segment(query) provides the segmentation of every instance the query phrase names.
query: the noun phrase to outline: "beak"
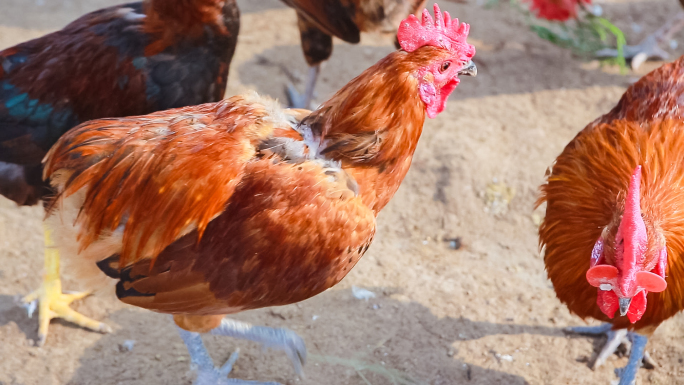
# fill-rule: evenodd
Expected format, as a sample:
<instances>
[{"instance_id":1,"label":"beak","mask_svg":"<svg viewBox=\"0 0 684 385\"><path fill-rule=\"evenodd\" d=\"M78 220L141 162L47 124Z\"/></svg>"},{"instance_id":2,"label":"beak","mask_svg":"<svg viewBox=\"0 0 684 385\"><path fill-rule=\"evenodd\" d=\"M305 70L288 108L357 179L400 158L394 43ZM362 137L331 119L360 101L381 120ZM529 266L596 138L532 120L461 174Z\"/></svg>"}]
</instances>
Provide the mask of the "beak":
<instances>
[{"instance_id":1,"label":"beak","mask_svg":"<svg viewBox=\"0 0 684 385\"><path fill-rule=\"evenodd\" d=\"M464 68L463 68L457 73L460 75L466 75L476 77L477 75L477 68L475 64L471 61L469 61Z\"/></svg>"},{"instance_id":2,"label":"beak","mask_svg":"<svg viewBox=\"0 0 684 385\"><path fill-rule=\"evenodd\" d=\"M621 316L625 316L627 313L629 309L629 307L631 303L632 298L619 298L619 307Z\"/></svg>"}]
</instances>

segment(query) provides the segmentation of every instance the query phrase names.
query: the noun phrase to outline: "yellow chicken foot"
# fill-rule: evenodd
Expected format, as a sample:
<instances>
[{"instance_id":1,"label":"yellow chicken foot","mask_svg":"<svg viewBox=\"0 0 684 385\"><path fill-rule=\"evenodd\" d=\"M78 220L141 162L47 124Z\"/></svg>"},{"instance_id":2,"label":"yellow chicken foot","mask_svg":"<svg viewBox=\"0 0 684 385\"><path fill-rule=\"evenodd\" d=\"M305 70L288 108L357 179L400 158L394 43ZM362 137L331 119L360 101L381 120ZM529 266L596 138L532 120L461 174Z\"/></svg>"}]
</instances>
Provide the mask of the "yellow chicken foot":
<instances>
[{"instance_id":1,"label":"yellow chicken foot","mask_svg":"<svg viewBox=\"0 0 684 385\"><path fill-rule=\"evenodd\" d=\"M90 292L72 293L63 293L59 273L59 252L52 242L51 230L44 226L45 258L45 273L40 288L25 296L22 300L31 318L37 306L39 319L38 340L37 345L42 346L46 339L50 320L54 318L61 318L85 328L104 333L112 332L111 328L107 325L84 316L71 309L69 305L74 301L86 297Z\"/></svg>"}]
</instances>

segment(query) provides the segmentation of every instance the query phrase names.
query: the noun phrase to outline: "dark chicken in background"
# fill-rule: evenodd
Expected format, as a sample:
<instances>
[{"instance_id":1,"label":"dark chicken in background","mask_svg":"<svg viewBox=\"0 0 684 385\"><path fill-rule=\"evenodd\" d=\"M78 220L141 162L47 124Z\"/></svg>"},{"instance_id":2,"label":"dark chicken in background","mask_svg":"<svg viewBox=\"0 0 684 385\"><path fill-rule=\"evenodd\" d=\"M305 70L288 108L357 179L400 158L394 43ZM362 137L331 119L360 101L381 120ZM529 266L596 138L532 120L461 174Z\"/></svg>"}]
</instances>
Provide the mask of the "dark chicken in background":
<instances>
[{"instance_id":1,"label":"dark chicken in background","mask_svg":"<svg viewBox=\"0 0 684 385\"><path fill-rule=\"evenodd\" d=\"M226 377L236 357L216 369L198 333L236 336L284 350L299 370L307 355L302 339L289 330L264 328L225 319L224 315L246 310L294 303L315 296L342 280L367 250L375 234L375 218L395 194L409 169L427 115L432 118L444 110L448 97L460 82L459 75L476 75L473 46L465 42L470 28L435 7L435 20L425 10L422 23L413 15L401 23L397 36L403 50L395 51L356 77L316 111L282 110L275 102L253 94L233 97L220 102L164 111L148 115L86 122L63 136L46 157L45 174L59 193L49 207L47 226L53 230L65 263L65 272L86 281L102 281L103 273L116 280L116 294L122 302L172 315L199 371L197 384L255 384Z\"/></svg>"},{"instance_id":2,"label":"dark chicken in background","mask_svg":"<svg viewBox=\"0 0 684 385\"><path fill-rule=\"evenodd\" d=\"M290 106L298 108L311 108L312 101L316 83L320 70L321 63L329 59L333 49L333 37L337 37L345 42L355 44L360 42L360 32L375 32L391 34L396 34L400 21L412 13L419 17L428 0L281 0L285 3L296 10L301 39L302 48L306 61L310 67L304 94L300 95L292 85L288 85L287 92ZM396 47L400 48L399 43L395 40Z\"/></svg>"},{"instance_id":3,"label":"dark chicken in background","mask_svg":"<svg viewBox=\"0 0 684 385\"><path fill-rule=\"evenodd\" d=\"M615 108L589 125L572 140L556 160L543 187L539 203L547 203L546 216L539 230L540 244L544 249L546 269L559 299L576 315L608 322L605 326L573 328L576 333L608 334L608 341L595 360L594 367L601 365L627 337L632 346L628 366L617 371L621 385L633 384L642 361L647 339L661 323L684 309L684 191L684 123L682 119L684 88L684 57L653 71L628 88Z\"/></svg>"},{"instance_id":4,"label":"dark chicken in background","mask_svg":"<svg viewBox=\"0 0 684 385\"><path fill-rule=\"evenodd\" d=\"M59 137L78 124L92 119L144 114L160 110L222 100L225 91L229 66L235 49L239 27L239 12L234 0L149 0L102 9L85 15L59 31L0 51L0 193L20 205L34 205L49 192L42 179L42 159ZM39 345L45 341L50 318L61 317L94 330L107 331L107 326L78 314L68 307L69 303L85 294L62 294L59 276L59 255L51 247L51 235L46 231L45 277L41 288L25 298L27 303L39 306Z\"/></svg>"}]
</instances>

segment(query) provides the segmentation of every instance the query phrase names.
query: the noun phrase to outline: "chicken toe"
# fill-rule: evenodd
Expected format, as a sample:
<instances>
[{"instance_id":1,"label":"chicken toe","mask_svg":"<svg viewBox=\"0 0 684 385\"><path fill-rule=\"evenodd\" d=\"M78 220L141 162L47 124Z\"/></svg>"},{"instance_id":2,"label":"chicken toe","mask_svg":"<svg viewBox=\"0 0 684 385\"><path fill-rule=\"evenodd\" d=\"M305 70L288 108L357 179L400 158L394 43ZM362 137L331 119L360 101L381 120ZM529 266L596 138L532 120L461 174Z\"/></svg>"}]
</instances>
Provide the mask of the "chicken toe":
<instances>
[{"instance_id":1,"label":"chicken toe","mask_svg":"<svg viewBox=\"0 0 684 385\"><path fill-rule=\"evenodd\" d=\"M616 374L620 379L619 385L632 385L636 384L636 375L639 369L642 365L644 358L645 347L648 340L646 337L633 332L629 332L628 337L632 344L628 364L623 368L614 369Z\"/></svg>"},{"instance_id":2,"label":"chicken toe","mask_svg":"<svg viewBox=\"0 0 684 385\"><path fill-rule=\"evenodd\" d=\"M273 348L283 350L291 360L298 376L302 374L302 367L305 363L307 354L305 344L302 338L292 331L287 329L281 328L276 329L262 326L256 326L246 323L224 318L219 326L211 330L209 333L215 335L229 336L249 340L260 343L266 348Z\"/></svg>"},{"instance_id":3,"label":"chicken toe","mask_svg":"<svg viewBox=\"0 0 684 385\"><path fill-rule=\"evenodd\" d=\"M213 361L205 347L199 333L194 332L190 332L178 327L179 333L189 351L191 358L191 369L197 371L197 377L193 385L282 385L275 382L261 382L227 378L227 376L232 370L233 366L237 360L239 353L239 349L232 353L230 357L224 365L219 368L215 367Z\"/></svg>"},{"instance_id":4,"label":"chicken toe","mask_svg":"<svg viewBox=\"0 0 684 385\"><path fill-rule=\"evenodd\" d=\"M45 274L40 288L25 296L22 300L23 304L27 309L30 318L38 308L39 325L37 346L42 346L46 341L50 319L61 318L85 328L104 333L112 332L111 328L107 325L89 318L78 313L69 307L72 302L88 296L90 292L70 293L63 293L59 273L59 254L52 242L50 229L45 228Z\"/></svg>"},{"instance_id":5,"label":"chicken toe","mask_svg":"<svg viewBox=\"0 0 684 385\"><path fill-rule=\"evenodd\" d=\"M570 333L593 335L606 335L608 339L591 366L593 370L603 365L609 356L616 352L619 347L624 344L630 352L628 364L625 368L616 369L616 375L620 376L619 385L630 385L635 382L636 374L638 370L642 365L648 367L655 367L656 365L645 350L645 346L647 341L647 337L623 329L613 330L611 324L607 323L596 327L579 327L567 328L566 331Z\"/></svg>"},{"instance_id":6,"label":"chicken toe","mask_svg":"<svg viewBox=\"0 0 684 385\"><path fill-rule=\"evenodd\" d=\"M593 335L605 335L609 338L591 365L591 369L594 370L603 365L609 356L616 352L619 346L626 342L627 330L624 329L612 330L612 325L608 323L594 327L573 327L565 329L567 332L576 334Z\"/></svg>"}]
</instances>

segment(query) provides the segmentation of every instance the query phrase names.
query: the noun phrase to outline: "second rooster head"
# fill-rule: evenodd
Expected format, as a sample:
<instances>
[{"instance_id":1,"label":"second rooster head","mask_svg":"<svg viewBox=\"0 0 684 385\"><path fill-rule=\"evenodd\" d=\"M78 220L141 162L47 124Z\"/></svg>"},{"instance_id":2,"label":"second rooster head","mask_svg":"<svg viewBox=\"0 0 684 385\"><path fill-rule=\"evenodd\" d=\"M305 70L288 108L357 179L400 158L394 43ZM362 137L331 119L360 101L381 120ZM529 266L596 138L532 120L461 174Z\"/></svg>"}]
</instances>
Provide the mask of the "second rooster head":
<instances>
[{"instance_id":1,"label":"second rooster head","mask_svg":"<svg viewBox=\"0 0 684 385\"><path fill-rule=\"evenodd\" d=\"M441 13L439 6L435 3L434 7L435 19L432 18L427 9L423 11L422 23L413 14L402 21L397 33L397 40L404 51L412 53L424 49L439 51L426 56L425 64L419 68L417 75L419 83L419 91L421 100L425 103L427 116L432 119L445 109L447 98L460 82L459 75L477 76L477 68L472 61L475 51L475 47L466 42L469 31L469 25L465 23L459 23L459 19L451 19L448 12Z\"/></svg>"},{"instance_id":2,"label":"second rooster head","mask_svg":"<svg viewBox=\"0 0 684 385\"><path fill-rule=\"evenodd\" d=\"M612 319L618 309L621 316L627 316L632 323L636 322L645 314L647 302L646 297L647 292L661 292L666 289L665 272L667 264L667 251L663 237L653 231L651 236L661 239L653 239L649 248L649 234L641 212L640 202L641 166L638 166L631 177L625 201L623 214L614 236L613 246L608 256L604 247L604 236L597 241L592 252L591 267L586 274L587 281L598 290L597 304L603 313Z\"/></svg>"}]
</instances>

